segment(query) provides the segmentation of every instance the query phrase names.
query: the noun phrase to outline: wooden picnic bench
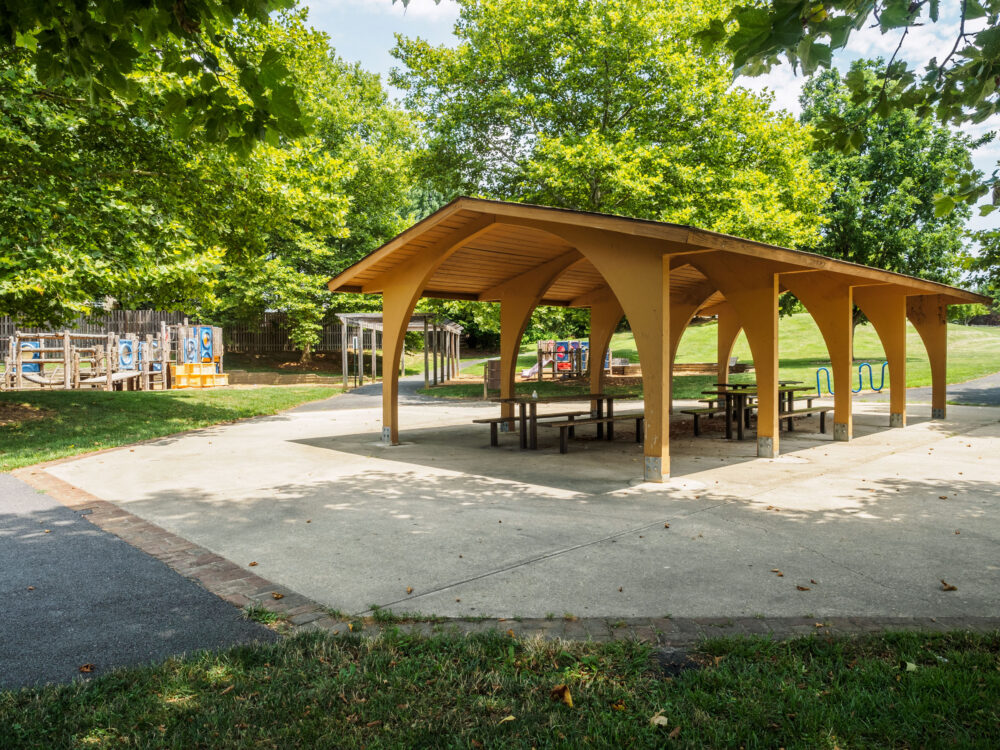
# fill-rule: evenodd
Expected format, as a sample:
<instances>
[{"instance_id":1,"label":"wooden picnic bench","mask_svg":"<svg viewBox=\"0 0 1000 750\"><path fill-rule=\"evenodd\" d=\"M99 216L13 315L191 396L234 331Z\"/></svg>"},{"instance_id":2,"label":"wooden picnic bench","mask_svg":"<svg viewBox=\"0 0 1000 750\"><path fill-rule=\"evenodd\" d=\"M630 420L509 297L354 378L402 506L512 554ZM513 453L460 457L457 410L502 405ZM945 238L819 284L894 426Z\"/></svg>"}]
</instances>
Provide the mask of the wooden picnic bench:
<instances>
[{"instance_id":1,"label":"wooden picnic bench","mask_svg":"<svg viewBox=\"0 0 1000 750\"><path fill-rule=\"evenodd\" d=\"M725 413L727 410L725 406L718 404L717 400L708 399L699 400L710 404L705 407L696 407L680 410L680 414L693 415L693 432L694 436L700 436L700 427L699 420L701 416L706 416L710 418L719 413Z\"/></svg>"},{"instance_id":2,"label":"wooden picnic bench","mask_svg":"<svg viewBox=\"0 0 1000 750\"><path fill-rule=\"evenodd\" d=\"M819 412L820 418L820 431L825 434L825 429L826 413L833 410L833 406L812 406L810 398L810 405L806 407L783 412L779 416L780 419L787 422L787 431L794 431L793 417L809 415Z\"/></svg>"},{"instance_id":3,"label":"wooden picnic bench","mask_svg":"<svg viewBox=\"0 0 1000 750\"><path fill-rule=\"evenodd\" d=\"M499 417L475 419L471 423L478 424L490 424L490 445L496 448L499 444L499 432L498 425L502 423L513 422L518 421L516 417L510 416L508 417L503 416ZM571 421L578 416L591 414L589 410L583 411L571 411L536 415L534 419L541 420L556 418L567 418Z\"/></svg>"},{"instance_id":4,"label":"wooden picnic bench","mask_svg":"<svg viewBox=\"0 0 1000 750\"><path fill-rule=\"evenodd\" d=\"M613 440L613 426L616 421L635 420L636 424L636 442L643 442L644 412L633 412L602 416L598 416L577 420L571 419L553 422L541 422L541 426L560 428L560 453L564 454L568 452L568 438L573 435L575 427L591 424L602 426L607 425L607 440Z\"/></svg>"}]
</instances>

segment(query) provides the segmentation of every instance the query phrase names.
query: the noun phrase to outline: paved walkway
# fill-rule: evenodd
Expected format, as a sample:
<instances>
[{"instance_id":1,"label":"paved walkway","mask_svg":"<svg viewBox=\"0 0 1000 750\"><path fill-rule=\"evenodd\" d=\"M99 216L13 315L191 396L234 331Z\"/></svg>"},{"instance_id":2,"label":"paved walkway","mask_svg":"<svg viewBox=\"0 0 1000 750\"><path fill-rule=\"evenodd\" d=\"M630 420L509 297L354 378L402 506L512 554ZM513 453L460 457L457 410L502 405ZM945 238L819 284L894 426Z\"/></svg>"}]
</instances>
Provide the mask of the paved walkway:
<instances>
[{"instance_id":1,"label":"paved walkway","mask_svg":"<svg viewBox=\"0 0 1000 750\"><path fill-rule=\"evenodd\" d=\"M195 650L221 648L254 640L269 641L276 637L272 631L242 618L240 611L161 562L90 523L80 514L8 474L0 474L0 593L3 599L0 633L0 690L99 675L114 667L140 664ZM93 671L81 672L82 665L93 665Z\"/></svg>"},{"instance_id":2,"label":"paved walkway","mask_svg":"<svg viewBox=\"0 0 1000 750\"><path fill-rule=\"evenodd\" d=\"M858 404L854 442L834 443L808 422L781 438L782 458L756 460L752 443L685 436L672 441L672 481L663 485L641 484L641 449L626 435L614 443L578 440L566 456L558 455L555 435L542 431L542 451L519 452L514 436L503 436L500 450L488 447L488 431L469 420L495 411L495 405L415 402L400 406L404 445L388 449L378 443L381 409L356 402L367 394L351 394L280 415L222 426L51 466L49 473L268 580L322 605L361 617L373 604L389 610L459 618L613 618L685 618L1000 617L1000 567L995 554L1000 536L1000 491L997 484L1000 424L995 409L951 407L948 421L930 422L927 407L913 407L908 428L889 431L883 404ZM942 591L942 578L958 591Z\"/></svg>"},{"instance_id":3,"label":"paved walkway","mask_svg":"<svg viewBox=\"0 0 1000 750\"><path fill-rule=\"evenodd\" d=\"M949 385L947 389L948 403L963 405L986 406L1000 406L1000 372L963 383ZM907 388L907 403L930 403L932 392L931 387ZM888 402L889 398L888 393L869 394L862 397L865 401Z\"/></svg>"}]
</instances>

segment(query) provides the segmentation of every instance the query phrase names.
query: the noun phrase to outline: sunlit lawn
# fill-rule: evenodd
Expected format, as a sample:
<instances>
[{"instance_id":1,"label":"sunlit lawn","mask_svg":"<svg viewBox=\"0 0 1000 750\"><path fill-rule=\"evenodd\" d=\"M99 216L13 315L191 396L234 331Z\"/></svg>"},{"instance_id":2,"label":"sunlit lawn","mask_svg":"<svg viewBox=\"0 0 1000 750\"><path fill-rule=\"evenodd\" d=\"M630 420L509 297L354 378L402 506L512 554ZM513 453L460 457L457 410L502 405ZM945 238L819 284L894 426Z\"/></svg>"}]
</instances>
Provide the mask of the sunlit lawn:
<instances>
[{"instance_id":1,"label":"sunlit lawn","mask_svg":"<svg viewBox=\"0 0 1000 750\"><path fill-rule=\"evenodd\" d=\"M798 314L781 319L779 326L780 378L816 385L817 369L830 366L829 357L820 332L808 314ZM1000 371L1000 329L952 324L948 328L948 383L958 383ZM679 364L716 362L717 323L712 322L688 328L680 343L676 360ZM869 325L860 325L855 332L855 363L870 362L875 387L881 386L884 353L874 329ZM922 341L913 327L907 324L907 387L931 385L929 362ZM701 391L711 386L717 378L710 376L678 376L674 378L674 398L700 398ZM616 333L611 342L612 356L638 362L639 358L631 332ZM562 386L553 384L520 383L517 392L530 393L536 389L540 395L590 390L585 383ZM482 394L482 385L462 384L428 389L427 393L447 397L474 397ZM731 354L744 363L752 363L752 356L745 335L741 333ZM518 359L518 369L525 369L536 363L535 343L527 343ZM753 373L733 375L732 380L739 382L754 381ZM482 365L465 368L462 373L482 375ZM865 368L864 384L866 391L871 385ZM822 375L822 389L826 393L826 376ZM889 373L885 369L885 385L889 385ZM622 389L628 391L641 390L641 386Z\"/></svg>"},{"instance_id":2,"label":"sunlit lawn","mask_svg":"<svg viewBox=\"0 0 1000 750\"><path fill-rule=\"evenodd\" d=\"M171 659L163 664L114 672L87 683L0 693L0 745L6 749L75 747L224 748L740 748L997 748L1000 744L1000 634L891 634L858 639L809 637L783 643L755 637L706 641L692 654L701 666L668 678L655 666L649 647L626 640L607 644L518 640L500 632L480 636L419 638L391 632L375 640L312 633L276 643Z\"/></svg>"},{"instance_id":3,"label":"sunlit lawn","mask_svg":"<svg viewBox=\"0 0 1000 750\"><path fill-rule=\"evenodd\" d=\"M5 425L0 422L0 471L9 471L26 465L56 459L252 416L272 414L305 402L334 396L340 389L326 386L227 388L179 390L165 392L23 391L0 394L0 402L27 404L38 411L31 417Z\"/></svg>"}]
</instances>

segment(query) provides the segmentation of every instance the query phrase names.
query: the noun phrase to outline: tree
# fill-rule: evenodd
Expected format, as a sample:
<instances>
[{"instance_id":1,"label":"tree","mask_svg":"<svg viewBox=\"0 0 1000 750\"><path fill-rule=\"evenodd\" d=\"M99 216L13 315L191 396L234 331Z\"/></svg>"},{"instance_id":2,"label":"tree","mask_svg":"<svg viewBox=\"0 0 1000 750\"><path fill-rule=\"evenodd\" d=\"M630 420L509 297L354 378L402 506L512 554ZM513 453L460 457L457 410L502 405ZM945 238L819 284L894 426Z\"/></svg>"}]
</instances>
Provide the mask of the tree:
<instances>
[{"instance_id":1,"label":"tree","mask_svg":"<svg viewBox=\"0 0 1000 750\"><path fill-rule=\"evenodd\" d=\"M846 82L856 109L817 123L826 140L842 151L858 148L867 118L875 114L885 117L898 110L914 110L919 118L934 117L943 124L981 123L996 114L1000 97L1000 0L963 0L958 4L954 44L944 60L930 59L922 75L898 57L911 29L919 25L940 22L940 0L822 0L771 0L767 2L738 5L722 16L714 19L698 35L709 51L724 46L732 53L735 74L759 74L768 71L784 57L797 69L800 64L805 74L832 66L832 52L846 47L852 34L874 19L882 34L897 32L901 35L895 53L876 80L869 76L847 77ZM958 186L955 195L939 195L939 211L951 210L957 199L971 205L992 190L992 204L981 207L984 216L1000 205L1000 169L988 181L961 174L951 180Z\"/></svg>"},{"instance_id":2,"label":"tree","mask_svg":"<svg viewBox=\"0 0 1000 750\"><path fill-rule=\"evenodd\" d=\"M273 11L294 6L294 0L152 0L137 2L107 0L0 0L0 52L25 51L40 83L47 87L71 83L92 103L99 100L132 102L142 91L141 78L156 72L167 94L159 101L160 111L184 134L198 131L208 139L246 152L256 141L279 136L296 137L305 131L294 88L286 82L288 71L280 56L272 51L253 60L241 55L239 26L246 22L267 23Z\"/></svg>"},{"instance_id":3,"label":"tree","mask_svg":"<svg viewBox=\"0 0 1000 750\"><path fill-rule=\"evenodd\" d=\"M825 186L809 167L806 131L791 118L770 112L770 99L731 87L722 52L705 57L691 41L691 35L707 21L705 8L684 3L650 3L639 0L484 0L461 3L457 47L433 47L419 39L400 38L393 53L405 66L393 72L392 82L405 92L407 105L422 116L427 132L427 149L418 160L419 172L447 197L462 193L689 224L779 244L797 246L816 242ZM566 328L578 327L577 313L566 313ZM705 3L709 11L720 12L721 3Z\"/></svg>"},{"instance_id":4,"label":"tree","mask_svg":"<svg viewBox=\"0 0 1000 750\"><path fill-rule=\"evenodd\" d=\"M240 169L262 174L285 194L284 213L275 214L276 221L254 228L255 251L246 262L233 264L220 279L217 316L228 321L253 319L268 309L287 312L293 341L302 351L303 362L309 360L325 315L336 309L357 309L360 300L333 299L325 284L331 277L399 232L408 223L411 145L416 135L408 115L390 104L377 76L339 59L330 48L326 34L305 27L305 13L298 13L266 26L255 27L246 46L253 56L276 48L288 62L292 82L305 93L302 107L313 124L313 134L290 143L260 146Z\"/></svg>"},{"instance_id":5,"label":"tree","mask_svg":"<svg viewBox=\"0 0 1000 750\"><path fill-rule=\"evenodd\" d=\"M934 195L952 191L947 184L950 174L959 173L974 174L970 150L978 144L966 137L953 134L950 129L922 118L913 109L896 109L884 115L875 114L866 119L853 151L847 154L832 147L815 151L812 163L834 186L823 212L826 219L821 241L811 249L840 259L943 282L955 282L965 258L965 223L972 211L964 202L948 213L935 210ZM833 117L851 118L862 105L854 102L848 79L866 78L877 81L884 73L883 62L857 61L845 77L835 69L816 74L805 85L801 99L804 123L824 122ZM863 319L856 309L855 323Z\"/></svg>"}]
</instances>

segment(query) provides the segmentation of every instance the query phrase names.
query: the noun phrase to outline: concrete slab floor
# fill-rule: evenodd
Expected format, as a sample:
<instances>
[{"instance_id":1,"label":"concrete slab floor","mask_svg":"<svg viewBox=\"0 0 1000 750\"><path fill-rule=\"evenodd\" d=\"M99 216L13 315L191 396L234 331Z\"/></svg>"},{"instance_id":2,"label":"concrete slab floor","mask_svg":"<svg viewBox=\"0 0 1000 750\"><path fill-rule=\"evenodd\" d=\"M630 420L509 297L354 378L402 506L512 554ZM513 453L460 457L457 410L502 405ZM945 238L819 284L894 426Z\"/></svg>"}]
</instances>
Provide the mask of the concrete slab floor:
<instances>
[{"instance_id":1,"label":"concrete slab floor","mask_svg":"<svg viewBox=\"0 0 1000 750\"><path fill-rule=\"evenodd\" d=\"M799 422L794 433L781 432L781 458L756 459L753 438L740 442L710 436L672 438L672 480L660 485L641 482L642 451L627 428L613 442L574 440L567 455L558 454L557 433L540 428L540 451L519 451L516 435L501 435L501 448L489 448L488 427L469 424L473 418L495 415L495 404L414 402L400 407L403 446L384 447L378 444L380 408L344 408L348 395L292 412L208 429L52 466L50 473L244 566L255 560L254 572L346 613L360 613L375 605L398 611L446 616L543 617L547 614L608 617L885 616L1000 616L1000 409L950 406L947 421L930 421L928 406L912 407L907 428L889 430L885 404L856 404L854 441L842 444L818 433L818 419ZM942 578L958 590L942 591Z\"/></svg>"}]
</instances>

